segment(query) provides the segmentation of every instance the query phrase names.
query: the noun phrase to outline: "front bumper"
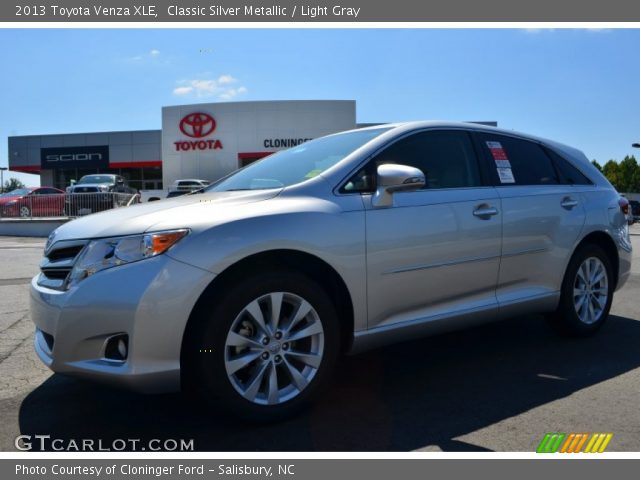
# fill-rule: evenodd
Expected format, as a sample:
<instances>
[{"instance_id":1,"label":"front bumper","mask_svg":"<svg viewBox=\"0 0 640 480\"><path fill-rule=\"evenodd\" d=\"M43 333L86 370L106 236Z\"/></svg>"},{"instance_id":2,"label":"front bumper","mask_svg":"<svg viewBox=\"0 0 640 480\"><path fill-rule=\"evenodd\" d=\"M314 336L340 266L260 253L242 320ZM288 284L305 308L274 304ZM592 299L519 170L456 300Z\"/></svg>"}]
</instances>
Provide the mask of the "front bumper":
<instances>
[{"instance_id":1,"label":"front bumper","mask_svg":"<svg viewBox=\"0 0 640 480\"><path fill-rule=\"evenodd\" d=\"M176 391L180 389L180 356L182 339L190 313L201 294L215 276L210 272L175 260L166 255L156 257L102 271L86 279L66 291L53 290L37 284L38 276L31 281L31 315L36 326L35 350L42 361L55 372L77 375L148 393ZM105 359L106 340L117 334L128 334L128 354L125 362Z\"/></svg>"}]
</instances>

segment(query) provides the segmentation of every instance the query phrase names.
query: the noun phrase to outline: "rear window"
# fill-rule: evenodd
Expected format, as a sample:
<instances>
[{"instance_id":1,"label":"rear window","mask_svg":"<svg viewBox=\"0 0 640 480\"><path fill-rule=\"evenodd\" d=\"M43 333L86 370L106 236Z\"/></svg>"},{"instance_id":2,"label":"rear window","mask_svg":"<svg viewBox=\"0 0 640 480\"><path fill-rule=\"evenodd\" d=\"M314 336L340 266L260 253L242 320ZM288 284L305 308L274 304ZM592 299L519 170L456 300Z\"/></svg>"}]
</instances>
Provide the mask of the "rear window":
<instances>
[{"instance_id":1,"label":"rear window","mask_svg":"<svg viewBox=\"0 0 640 480\"><path fill-rule=\"evenodd\" d=\"M483 134L478 134L482 150L490 162L490 168L495 170L498 181L497 184L502 186L517 185L552 185L560 183L557 173L551 160L540 145L527 140L498 135Z\"/></svg>"}]
</instances>

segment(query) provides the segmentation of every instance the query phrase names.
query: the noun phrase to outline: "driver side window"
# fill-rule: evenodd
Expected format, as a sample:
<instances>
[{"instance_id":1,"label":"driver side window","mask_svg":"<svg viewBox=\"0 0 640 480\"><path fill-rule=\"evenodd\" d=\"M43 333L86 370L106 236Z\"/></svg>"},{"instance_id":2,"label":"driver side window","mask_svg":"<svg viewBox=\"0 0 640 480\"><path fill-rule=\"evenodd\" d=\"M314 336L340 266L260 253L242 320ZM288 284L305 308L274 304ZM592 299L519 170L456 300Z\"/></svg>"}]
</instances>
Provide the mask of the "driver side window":
<instances>
[{"instance_id":1,"label":"driver side window","mask_svg":"<svg viewBox=\"0 0 640 480\"><path fill-rule=\"evenodd\" d=\"M463 131L428 131L411 135L394 143L375 156L366 166L354 175L342 189L342 193L367 193L374 192L376 188L376 172L379 165L392 163L410 166L418 168L426 175L427 182L424 188L429 189L473 187L481 185L480 173L473 146L469 134Z\"/></svg>"}]
</instances>

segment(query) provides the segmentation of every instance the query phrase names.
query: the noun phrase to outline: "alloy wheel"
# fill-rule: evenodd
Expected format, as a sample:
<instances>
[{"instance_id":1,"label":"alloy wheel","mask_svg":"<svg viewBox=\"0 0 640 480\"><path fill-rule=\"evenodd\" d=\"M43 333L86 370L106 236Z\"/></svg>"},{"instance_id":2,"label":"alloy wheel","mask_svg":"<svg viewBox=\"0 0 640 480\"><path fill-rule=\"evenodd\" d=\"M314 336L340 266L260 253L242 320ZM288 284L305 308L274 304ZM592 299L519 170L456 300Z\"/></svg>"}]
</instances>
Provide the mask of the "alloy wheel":
<instances>
[{"instance_id":1,"label":"alloy wheel","mask_svg":"<svg viewBox=\"0 0 640 480\"><path fill-rule=\"evenodd\" d=\"M324 330L319 315L310 303L298 295L287 292L271 292L253 300L243 308L232 324L226 338L224 357L226 373L235 390L250 402L261 405L277 405L288 401L299 395L311 382L317 373L323 359L324 347Z\"/></svg>"},{"instance_id":2,"label":"alloy wheel","mask_svg":"<svg viewBox=\"0 0 640 480\"><path fill-rule=\"evenodd\" d=\"M577 315L581 322L589 325L598 321L602 316L607 304L609 292L608 291L608 276L606 268L602 261L596 257L588 257L582 262L577 271L573 287L573 298L574 308Z\"/></svg>"}]
</instances>

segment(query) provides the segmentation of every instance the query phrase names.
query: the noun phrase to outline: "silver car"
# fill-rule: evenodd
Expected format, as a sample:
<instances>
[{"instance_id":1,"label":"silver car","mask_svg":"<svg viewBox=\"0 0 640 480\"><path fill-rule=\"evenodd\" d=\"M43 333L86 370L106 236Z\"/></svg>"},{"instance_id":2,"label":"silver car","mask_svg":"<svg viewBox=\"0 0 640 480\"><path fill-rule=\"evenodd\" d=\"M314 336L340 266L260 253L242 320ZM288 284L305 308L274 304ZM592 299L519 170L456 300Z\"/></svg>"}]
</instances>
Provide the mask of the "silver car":
<instances>
[{"instance_id":1,"label":"silver car","mask_svg":"<svg viewBox=\"0 0 640 480\"><path fill-rule=\"evenodd\" d=\"M51 233L40 272L31 282L31 310L36 327L35 348L41 360L54 371L99 380L145 392L166 392L188 387L243 416L255 419L278 419L301 408L324 388L341 353L355 353L383 344L534 312L545 313L553 327L565 334L584 336L598 331L607 318L614 292L624 284L630 274L631 244L618 193L578 150L550 141L495 128L461 123L419 122L364 128L320 138L261 160L218 181L205 190L174 199L100 213L69 222Z\"/></svg>"}]
</instances>

